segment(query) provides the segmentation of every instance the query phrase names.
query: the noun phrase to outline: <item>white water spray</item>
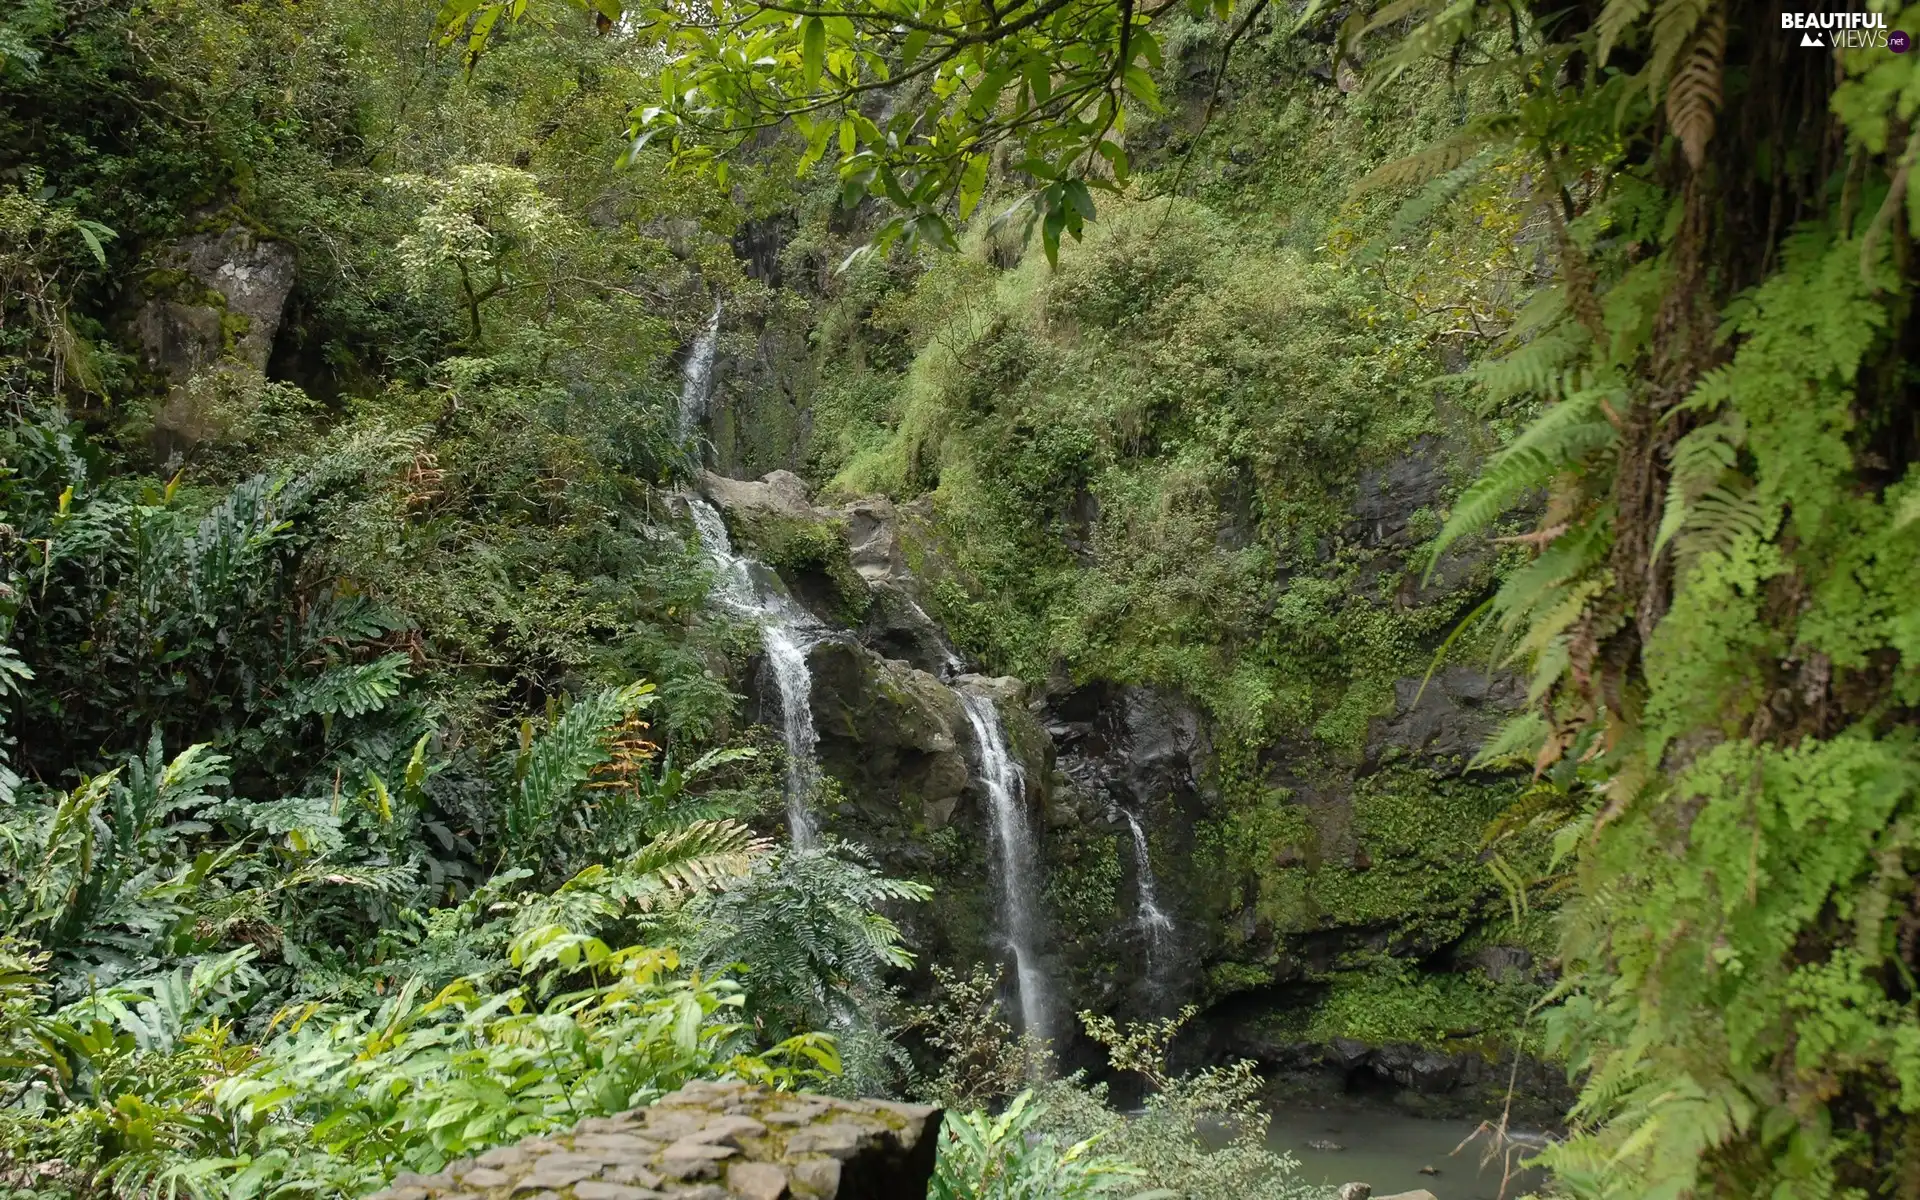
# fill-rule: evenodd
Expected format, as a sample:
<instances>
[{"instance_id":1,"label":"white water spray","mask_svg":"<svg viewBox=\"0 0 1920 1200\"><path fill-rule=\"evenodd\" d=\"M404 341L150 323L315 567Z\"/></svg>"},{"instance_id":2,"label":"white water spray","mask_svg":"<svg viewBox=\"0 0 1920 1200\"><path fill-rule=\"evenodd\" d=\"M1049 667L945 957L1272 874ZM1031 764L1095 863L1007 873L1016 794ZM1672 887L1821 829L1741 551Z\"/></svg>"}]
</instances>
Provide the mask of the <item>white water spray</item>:
<instances>
[{"instance_id":1,"label":"white water spray","mask_svg":"<svg viewBox=\"0 0 1920 1200\"><path fill-rule=\"evenodd\" d=\"M705 416L711 392L711 374L716 351L723 305L717 300L713 312L694 342L682 369L683 378L678 415L680 436L685 439L696 430L701 419Z\"/></svg>"},{"instance_id":2,"label":"white water spray","mask_svg":"<svg viewBox=\"0 0 1920 1200\"><path fill-rule=\"evenodd\" d=\"M981 756L982 780L988 792L992 819L991 830L1000 888L1002 932L1015 963L1023 1032L1045 1041L1048 1036L1049 999L1036 945L1037 856L1033 837L1024 809L1024 777L1011 756L998 713L990 697L960 692Z\"/></svg>"},{"instance_id":3,"label":"white water spray","mask_svg":"<svg viewBox=\"0 0 1920 1200\"><path fill-rule=\"evenodd\" d=\"M801 640L801 631L797 625L767 621L763 627L763 641L781 700L784 743L787 751L786 801L791 840L797 849L808 849L817 842L818 828L807 802L819 781L816 732L811 709L811 679L805 655L811 642Z\"/></svg>"},{"instance_id":4,"label":"white water spray","mask_svg":"<svg viewBox=\"0 0 1920 1200\"><path fill-rule=\"evenodd\" d=\"M820 640L823 631L815 620L768 580L764 567L734 553L720 513L698 496L683 495L706 555L715 567L713 598L725 608L759 623L769 668L774 677L781 703L783 736L788 758L786 803L790 835L794 846L804 849L816 844L819 830L808 803L819 778L817 736L811 709L811 678L806 659L807 651Z\"/></svg>"},{"instance_id":5,"label":"white water spray","mask_svg":"<svg viewBox=\"0 0 1920 1200\"><path fill-rule=\"evenodd\" d=\"M1166 952L1175 927L1172 918L1160 904L1157 894L1157 883L1151 864L1148 840L1142 825L1132 813L1121 810L1132 833L1136 866L1136 887L1139 926L1146 937L1149 981L1157 984L1159 972L1165 967Z\"/></svg>"}]
</instances>

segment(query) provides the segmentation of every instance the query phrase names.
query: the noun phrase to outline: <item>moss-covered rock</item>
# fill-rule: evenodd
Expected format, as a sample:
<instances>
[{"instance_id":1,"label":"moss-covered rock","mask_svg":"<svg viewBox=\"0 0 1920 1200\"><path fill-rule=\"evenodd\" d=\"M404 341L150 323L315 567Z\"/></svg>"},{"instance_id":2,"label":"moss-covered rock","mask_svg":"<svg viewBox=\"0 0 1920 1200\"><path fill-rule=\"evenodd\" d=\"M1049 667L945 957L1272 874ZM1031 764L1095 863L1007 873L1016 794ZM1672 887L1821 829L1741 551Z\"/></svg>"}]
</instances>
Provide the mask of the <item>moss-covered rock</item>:
<instances>
[{"instance_id":1,"label":"moss-covered rock","mask_svg":"<svg viewBox=\"0 0 1920 1200\"><path fill-rule=\"evenodd\" d=\"M369 1200L431 1200L436 1197L499 1200L530 1195L558 1200L645 1200L655 1196L684 1200L815 1200L922 1196L932 1179L942 1112L926 1106L775 1091L742 1083L697 1081L661 1098L650 1106L582 1122L570 1131L531 1138L450 1163L434 1174L402 1173Z\"/></svg>"}]
</instances>

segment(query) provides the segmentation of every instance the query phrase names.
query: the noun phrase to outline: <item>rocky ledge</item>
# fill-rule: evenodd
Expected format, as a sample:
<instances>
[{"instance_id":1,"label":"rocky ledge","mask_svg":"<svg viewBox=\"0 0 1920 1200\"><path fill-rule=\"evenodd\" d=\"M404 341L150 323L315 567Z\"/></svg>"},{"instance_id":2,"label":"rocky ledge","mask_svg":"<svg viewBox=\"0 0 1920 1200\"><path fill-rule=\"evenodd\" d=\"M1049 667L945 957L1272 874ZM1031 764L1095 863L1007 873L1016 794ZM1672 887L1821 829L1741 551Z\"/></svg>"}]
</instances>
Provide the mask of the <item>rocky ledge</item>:
<instances>
[{"instance_id":1,"label":"rocky ledge","mask_svg":"<svg viewBox=\"0 0 1920 1200\"><path fill-rule=\"evenodd\" d=\"M453 1163L434 1175L403 1173L368 1200L884 1200L924 1196L933 1172L942 1113L938 1108L871 1100L845 1100L804 1093L781 1093L740 1083L696 1082L643 1109L584 1121L569 1133L537 1137Z\"/></svg>"}]
</instances>

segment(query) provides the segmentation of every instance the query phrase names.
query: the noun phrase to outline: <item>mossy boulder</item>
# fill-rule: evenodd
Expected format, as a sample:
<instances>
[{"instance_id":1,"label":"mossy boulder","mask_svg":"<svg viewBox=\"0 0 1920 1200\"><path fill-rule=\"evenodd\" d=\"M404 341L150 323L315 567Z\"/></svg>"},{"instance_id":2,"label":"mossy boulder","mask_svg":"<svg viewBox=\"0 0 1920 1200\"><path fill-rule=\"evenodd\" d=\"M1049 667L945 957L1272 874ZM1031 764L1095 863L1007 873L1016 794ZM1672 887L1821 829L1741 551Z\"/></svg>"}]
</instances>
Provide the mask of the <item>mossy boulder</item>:
<instances>
[{"instance_id":1,"label":"mossy boulder","mask_svg":"<svg viewBox=\"0 0 1920 1200\"><path fill-rule=\"evenodd\" d=\"M876 1100L853 1100L759 1088L744 1083L695 1081L643 1108L583 1121L572 1130L531 1138L450 1163L434 1174L405 1172L368 1200L500 1200L530 1196L567 1200L872 1200L924 1196L933 1174L942 1115L938 1108Z\"/></svg>"},{"instance_id":2,"label":"mossy boulder","mask_svg":"<svg viewBox=\"0 0 1920 1200\"><path fill-rule=\"evenodd\" d=\"M841 626L859 625L873 603L867 582L853 564L845 519L835 512L810 506L804 483L789 472L777 469L758 481L736 480L706 472L700 479L701 490L720 508L738 549L776 571L796 598L822 619Z\"/></svg>"}]
</instances>

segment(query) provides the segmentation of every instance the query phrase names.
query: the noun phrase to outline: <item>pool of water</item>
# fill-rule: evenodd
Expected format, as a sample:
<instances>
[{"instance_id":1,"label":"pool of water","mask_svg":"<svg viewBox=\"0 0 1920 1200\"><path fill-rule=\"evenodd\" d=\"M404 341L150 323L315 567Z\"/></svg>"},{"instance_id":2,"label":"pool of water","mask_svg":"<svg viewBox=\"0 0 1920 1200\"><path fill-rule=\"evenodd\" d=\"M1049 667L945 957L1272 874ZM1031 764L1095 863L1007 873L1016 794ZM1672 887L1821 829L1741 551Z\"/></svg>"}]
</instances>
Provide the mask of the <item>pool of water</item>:
<instances>
[{"instance_id":1,"label":"pool of water","mask_svg":"<svg viewBox=\"0 0 1920 1200\"><path fill-rule=\"evenodd\" d=\"M1515 1146L1515 1170L1506 1174L1499 1160L1483 1165L1487 1136L1474 1137L1476 1122L1421 1118L1383 1109L1300 1106L1274 1109L1268 1138L1271 1148L1288 1152L1302 1163L1301 1179L1309 1183L1335 1185L1355 1180L1371 1184L1375 1197L1424 1188L1441 1200L1515 1200L1542 1181L1540 1173L1518 1169L1527 1151ZM1338 1144L1342 1149L1314 1149L1313 1142ZM1538 1145L1537 1136L1522 1132L1519 1139ZM1421 1167L1435 1168L1438 1174L1421 1174Z\"/></svg>"}]
</instances>

